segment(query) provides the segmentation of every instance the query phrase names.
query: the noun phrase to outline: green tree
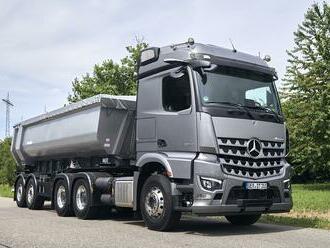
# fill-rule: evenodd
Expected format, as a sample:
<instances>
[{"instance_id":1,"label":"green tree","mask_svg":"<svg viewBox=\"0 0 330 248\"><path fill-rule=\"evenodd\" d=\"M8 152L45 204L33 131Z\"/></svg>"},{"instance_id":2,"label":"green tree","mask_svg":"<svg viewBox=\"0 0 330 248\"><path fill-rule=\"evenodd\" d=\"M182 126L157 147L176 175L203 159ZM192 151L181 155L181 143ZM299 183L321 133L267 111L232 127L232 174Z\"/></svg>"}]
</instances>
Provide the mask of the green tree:
<instances>
[{"instance_id":1,"label":"green tree","mask_svg":"<svg viewBox=\"0 0 330 248\"><path fill-rule=\"evenodd\" d=\"M294 41L295 45L293 49L287 52L289 56L287 71L285 78L286 82L282 91L282 95L284 98L283 107L287 120L287 124L290 132L291 144L290 160L295 166L295 171L300 179L309 180L321 180L330 179L330 7L325 1L321 4L313 4L308 10L305 15L305 19L294 34Z\"/></svg>"},{"instance_id":2,"label":"green tree","mask_svg":"<svg viewBox=\"0 0 330 248\"><path fill-rule=\"evenodd\" d=\"M16 164L14 160L10 151L11 141L12 140L8 138L2 141L0 139L0 184L7 184L12 185L14 181L15 177Z\"/></svg>"},{"instance_id":3,"label":"green tree","mask_svg":"<svg viewBox=\"0 0 330 248\"><path fill-rule=\"evenodd\" d=\"M137 61L139 57L141 50L147 47L146 43L137 41L136 46L132 46L126 47L129 55L123 58L120 63L116 63L110 59L105 61L100 65L95 64L92 76L88 73L82 77L82 79L75 78L72 84L72 89L73 93L68 96L69 102L74 102L99 94L122 95L135 95L136 93L137 82L135 77L137 68Z\"/></svg>"}]
</instances>

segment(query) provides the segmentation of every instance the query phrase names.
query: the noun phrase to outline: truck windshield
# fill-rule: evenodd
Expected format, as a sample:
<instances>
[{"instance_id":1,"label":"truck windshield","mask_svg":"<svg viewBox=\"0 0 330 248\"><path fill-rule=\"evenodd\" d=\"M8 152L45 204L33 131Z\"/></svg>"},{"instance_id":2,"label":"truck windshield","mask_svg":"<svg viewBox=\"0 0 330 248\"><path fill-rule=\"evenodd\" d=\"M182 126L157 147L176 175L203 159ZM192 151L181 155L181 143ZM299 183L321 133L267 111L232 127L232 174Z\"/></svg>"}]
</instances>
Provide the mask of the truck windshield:
<instances>
[{"instance_id":1,"label":"truck windshield","mask_svg":"<svg viewBox=\"0 0 330 248\"><path fill-rule=\"evenodd\" d=\"M219 67L211 72L206 72L206 78L203 83L199 74L198 77L199 92L203 106L219 105L225 107L243 107L252 110L269 112L275 114L280 114L280 109L276 92L271 75L259 74L255 72L232 68Z\"/></svg>"}]
</instances>

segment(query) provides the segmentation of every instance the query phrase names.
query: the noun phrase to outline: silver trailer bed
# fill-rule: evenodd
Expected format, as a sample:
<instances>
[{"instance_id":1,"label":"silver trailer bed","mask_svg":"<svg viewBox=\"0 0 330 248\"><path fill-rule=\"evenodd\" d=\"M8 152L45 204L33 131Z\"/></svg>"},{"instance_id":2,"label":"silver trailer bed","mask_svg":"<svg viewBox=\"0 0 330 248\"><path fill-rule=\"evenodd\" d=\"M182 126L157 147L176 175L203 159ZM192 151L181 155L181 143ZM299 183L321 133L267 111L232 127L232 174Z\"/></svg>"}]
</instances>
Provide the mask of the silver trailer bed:
<instances>
[{"instance_id":1,"label":"silver trailer bed","mask_svg":"<svg viewBox=\"0 0 330 248\"><path fill-rule=\"evenodd\" d=\"M36 117L26 120L14 126L14 135L12 145L12 152L18 164L23 165L32 164L36 161L57 159L62 158L72 159L74 158L104 156L104 157L115 156L124 159L132 159L135 155L135 120L136 100L135 96L120 96L99 95L68 105L64 107Z\"/></svg>"}]
</instances>

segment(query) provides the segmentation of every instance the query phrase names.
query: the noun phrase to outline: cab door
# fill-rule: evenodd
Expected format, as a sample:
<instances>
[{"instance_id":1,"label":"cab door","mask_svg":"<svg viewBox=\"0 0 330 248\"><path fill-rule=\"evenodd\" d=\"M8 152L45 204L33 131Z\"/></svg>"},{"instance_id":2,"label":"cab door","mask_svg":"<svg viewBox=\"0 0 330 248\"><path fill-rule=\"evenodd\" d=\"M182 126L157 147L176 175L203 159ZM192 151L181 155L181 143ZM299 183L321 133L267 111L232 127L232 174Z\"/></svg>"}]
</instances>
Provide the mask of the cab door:
<instances>
[{"instance_id":1,"label":"cab door","mask_svg":"<svg viewBox=\"0 0 330 248\"><path fill-rule=\"evenodd\" d=\"M161 108L156 118L157 128L157 143L158 151L179 152L193 152L197 151L196 112L192 79L192 71L188 68L179 70L177 69L170 70L163 74L160 81L161 85L161 97L160 102Z\"/></svg>"},{"instance_id":2,"label":"cab door","mask_svg":"<svg viewBox=\"0 0 330 248\"><path fill-rule=\"evenodd\" d=\"M197 132L195 98L192 77L192 72L189 67L178 72L178 68L170 70L164 71L142 79L139 82L137 106L137 138L136 147L138 160L145 154L149 153L151 157L156 153L166 157L167 162L171 168L173 178L191 179L191 163L196 155L197 147Z\"/></svg>"}]
</instances>

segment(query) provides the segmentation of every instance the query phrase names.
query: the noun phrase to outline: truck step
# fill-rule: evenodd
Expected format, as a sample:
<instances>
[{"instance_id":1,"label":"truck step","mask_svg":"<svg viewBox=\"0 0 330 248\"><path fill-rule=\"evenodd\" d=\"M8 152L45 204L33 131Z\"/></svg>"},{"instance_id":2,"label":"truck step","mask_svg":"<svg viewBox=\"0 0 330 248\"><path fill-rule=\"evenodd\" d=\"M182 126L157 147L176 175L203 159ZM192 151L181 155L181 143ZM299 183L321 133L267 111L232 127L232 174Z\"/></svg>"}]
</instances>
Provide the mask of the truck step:
<instances>
[{"instance_id":1,"label":"truck step","mask_svg":"<svg viewBox=\"0 0 330 248\"><path fill-rule=\"evenodd\" d=\"M176 186L177 190L178 190L182 192L191 192L193 190L194 186L193 184L179 184L177 185Z\"/></svg>"}]
</instances>

